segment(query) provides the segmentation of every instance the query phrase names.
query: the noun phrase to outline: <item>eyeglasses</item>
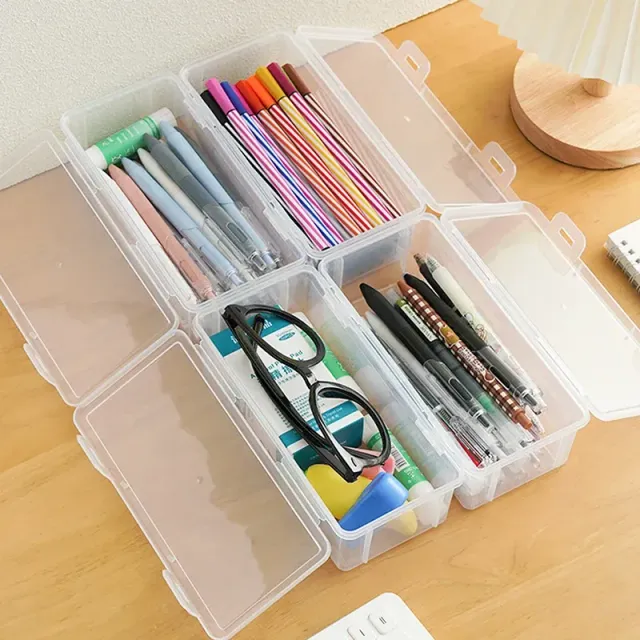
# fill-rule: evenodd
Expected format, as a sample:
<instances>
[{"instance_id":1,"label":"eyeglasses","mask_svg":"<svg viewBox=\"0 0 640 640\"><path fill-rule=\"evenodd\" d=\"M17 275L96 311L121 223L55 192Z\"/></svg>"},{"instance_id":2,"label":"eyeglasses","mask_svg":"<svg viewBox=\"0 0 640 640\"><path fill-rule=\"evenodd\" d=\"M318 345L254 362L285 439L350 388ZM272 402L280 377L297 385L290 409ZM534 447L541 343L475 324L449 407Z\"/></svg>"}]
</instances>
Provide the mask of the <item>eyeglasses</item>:
<instances>
[{"instance_id":1,"label":"eyeglasses","mask_svg":"<svg viewBox=\"0 0 640 640\"><path fill-rule=\"evenodd\" d=\"M354 482L364 468L383 464L390 455L391 443L389 432L383 419L369 401L351 388L333 381L329 382L316 379L312 368L322 362L326 354L325 344L315 330L299 318L279 308L265 305L253 305L243 306L234 304L226 307L222 315L243 351L250 361L257 379L272 401L286 417L300 435L316 452L324 463L329 465L348 482ZM322 399L350 401L367 414L376 426L381 437L381 452L372 453L341 445L331 432L324 419L320 406ZM315 356L305 360L296 360L280 352L260 336L266 322L263 314L279 318L296 327L309 339L315 349ZM258 346L275 360L289 367L303 378L309 392L309 404L317 429L311 426L285 395L258 354Z\"/></svg>"}]
</instances>

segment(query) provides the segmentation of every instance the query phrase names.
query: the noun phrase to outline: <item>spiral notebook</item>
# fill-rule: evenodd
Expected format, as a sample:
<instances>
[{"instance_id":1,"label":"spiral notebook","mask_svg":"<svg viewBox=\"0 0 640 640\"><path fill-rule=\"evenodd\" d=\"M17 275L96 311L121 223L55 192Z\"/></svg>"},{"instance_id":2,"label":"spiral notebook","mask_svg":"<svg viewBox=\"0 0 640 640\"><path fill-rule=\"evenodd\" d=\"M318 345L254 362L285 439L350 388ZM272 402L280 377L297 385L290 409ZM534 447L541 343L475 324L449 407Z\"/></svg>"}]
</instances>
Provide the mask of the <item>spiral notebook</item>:
<instances>
[{"instance_id":1,"label":"spiral notebook","mask_svg":"<svg viewBox=\"0 0 640 640\"><path fill-rule=\"evenodd\" d=\"M605 246L611 259L624 271L637 289L640 290L640 219L630 224L625 226L609 235Z\"/></svg>"}]
</instances>

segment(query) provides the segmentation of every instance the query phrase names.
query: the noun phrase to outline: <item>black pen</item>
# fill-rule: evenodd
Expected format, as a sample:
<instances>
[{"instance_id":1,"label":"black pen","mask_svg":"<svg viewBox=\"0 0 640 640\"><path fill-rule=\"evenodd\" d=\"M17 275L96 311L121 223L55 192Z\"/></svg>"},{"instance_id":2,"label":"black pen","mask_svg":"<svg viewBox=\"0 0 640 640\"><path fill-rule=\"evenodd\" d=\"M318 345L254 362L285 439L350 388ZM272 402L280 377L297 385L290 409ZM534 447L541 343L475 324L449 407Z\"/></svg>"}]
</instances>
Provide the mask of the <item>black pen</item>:
<instances>
[{"instance_id":1,"label":"black pen","mask_svg":"<svg viewBox=\"0 0 640 640\"><path fill-rule=\"evenodd\" d=\"M502 458L504 454L497 439L474 420L462 418L461 410L453 406L455 401L440 382L425 368L420 363L375 313L367 310L365 317L371 329L385 347L391 356L405 372L418 393L426 404L459 441L476 464L485 465Z\"/></svg>"},{"instance_id":2,"label":"black pen","mask_svg":"<svg viewBox=\"0 0 640 640\"><path fill-rule=\"evenodd\" d=\"M387 301L384 295L369 285L362 283L360 289L367 304L383 323L405 346L417 359L423 367L432 373L471 417L477 419L485 428L493 430L494 426L487 416L485 410L481 405L453 373L436 355L433 351L420 337L416 335L409 321Z\"/></svg>"},{"instance_id":3,"label":"black pen","mask_svg":"<svg viewBox=\"0 0 640 640\"><path fill-rule=\"evenodd\" d=\"M542 409L541 402L529 387L528 383L524 380L506 363L497 354L473 329L465 319L459 315L431 289L427 283L410 274L405 274L404 279L406 283L420 293L425 299L441 317L459 336L465 343L484 363L509 389L517 399L526 404L536 413L541 413Z\"/></svg>"},{"instance_id":4,"label":"black pen","mask_svg":"<svg viewBox=\"0 0 640 640\"><path fill-rule=\"evenodd\" d=\"M405 316L418 336L425 341L440 360L444 363L480 404L487 413L486 419L491 422L480 421L497 439L506 451L512 451L514 447L518 449L518 442L508 434L508 427L503 423L509 419L501 412L490 396L461 364L458 360L416 313L406 299L401 296L397 291L391 290L387 295L389 300L394 303L396 309Z\"/></svg>"},{"instance_id":5,"label":"black pen","mask_svg":"<svg viewBox=\"0 0 640 640\"><path fill-rule=\"evenodd\" d=\"M436 354L437 358L443 362L460 381L487 412L491 412L496 409L492 399L488 394L443 343L415 312L409 303L395 290L391 290L388 294L388 299L409 321L412 328L423 340L427 342L431 350Z\"/></svg>"}]
</instances>

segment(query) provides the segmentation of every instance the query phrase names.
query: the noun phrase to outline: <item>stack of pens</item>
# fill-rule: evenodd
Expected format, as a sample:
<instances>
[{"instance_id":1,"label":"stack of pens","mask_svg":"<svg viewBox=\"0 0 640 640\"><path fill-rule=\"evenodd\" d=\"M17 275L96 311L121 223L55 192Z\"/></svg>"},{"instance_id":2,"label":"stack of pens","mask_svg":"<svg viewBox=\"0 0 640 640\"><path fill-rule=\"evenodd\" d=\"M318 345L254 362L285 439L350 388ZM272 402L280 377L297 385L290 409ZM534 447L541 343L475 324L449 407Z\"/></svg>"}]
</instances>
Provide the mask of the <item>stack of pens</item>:
<instances>
[{"instance_id":1,"label":"stack of pens","mask_svg":"<svg viewBox=\"0 0 640 640\"><path fill-rule=\"evenodd\" d=\"M423 280L407 273L397 284L398 290L389 290L385 294L364 283L359 287L371 311L366 313L366 319L375 334L407 376L423 400L438 417L476 466L483 467L518 451L540 438L544 431L538 417L545 408L540 392L521 369L504 355L495 336L470 299L450 273L433 258L415 255Z\"/></svg>"},{"instance_id":2,"label":"stack of pens","mask_svg":"<svg viewBox=\"0 0 640 640\"><path fill-rule=\"evenodd\" d=\"M293 67L286 63L283 68L275 62L258 69L254 75L233 85L211 77L206 83L207 90L201 94L204 101L235 140L239 148L258 174L271 186L284 208L316 249L324 250L400 216L398 208Z\"/></svg>"},{"instance_id":3,"label":"stack of pens","mask_svg":"<svg viewBox=\"0 0 640 640\"><path fill-rule=\"evenodd\" d=\"M216 292L226 291L278 267L278 256L255 227L247 219L218 179L199 146L181 129L174 126L175 120L169 110L165 110L172 117L155 121L149 117L102 141L90 149L90 155L99 166L106 168L111 179L110 186L131 220L141 233L178 288L191 303L212 298ZM105 146L122 139L127 141L127 149L117 156L105 158ZM128 157L137 153L138 162ZM146 124L150 133L141 124Z\"/></svg>"}]
</instances>

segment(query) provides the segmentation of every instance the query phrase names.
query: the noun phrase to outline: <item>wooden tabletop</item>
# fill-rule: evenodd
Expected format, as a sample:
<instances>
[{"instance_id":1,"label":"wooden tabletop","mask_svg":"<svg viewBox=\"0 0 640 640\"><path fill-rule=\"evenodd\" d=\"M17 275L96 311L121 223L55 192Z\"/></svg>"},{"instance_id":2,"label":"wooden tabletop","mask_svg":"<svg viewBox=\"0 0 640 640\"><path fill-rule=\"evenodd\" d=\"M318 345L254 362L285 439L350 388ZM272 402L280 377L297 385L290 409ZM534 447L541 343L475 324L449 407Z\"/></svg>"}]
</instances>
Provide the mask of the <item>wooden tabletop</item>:
<instances>
[{"instance_id":1,"label":"wooden tabletop","mask_svg":"<svg viewBox=\"0 0 640 640\"><path fill-rule=\"evenodd\" d=\"M238 640L258 639L303 640L383 591L399 593L438 640L587 639L638 639L640 624L640 527L638 454L640 450L640 418L607 423L593 422L579 434L567 465L471 513L454 503L446 523L349 573L341 573L329 562L238 635ZM183 611L163 581L160 562L109 482L97 474L76 443L71 409L36 372L22 350L23 339L4 310L0 313L0 640L186 640L206 637L196 621ZM564 166L542 155L521 136L510 116L508 98L512 72L519 53L512 42L498 36L495 27L480 20L477 7L462 2L389 32L394 43L412 38L432 60L430 86L479 147L496 139L518 165L514 188L523 199L534 202L549 216L564 210L586 234L588 244L583 259L638 324L640 320L640 297L607 258L602 247L608 233L640 216L640 167L601 173Z\"/></svg>"}]
</instances>

